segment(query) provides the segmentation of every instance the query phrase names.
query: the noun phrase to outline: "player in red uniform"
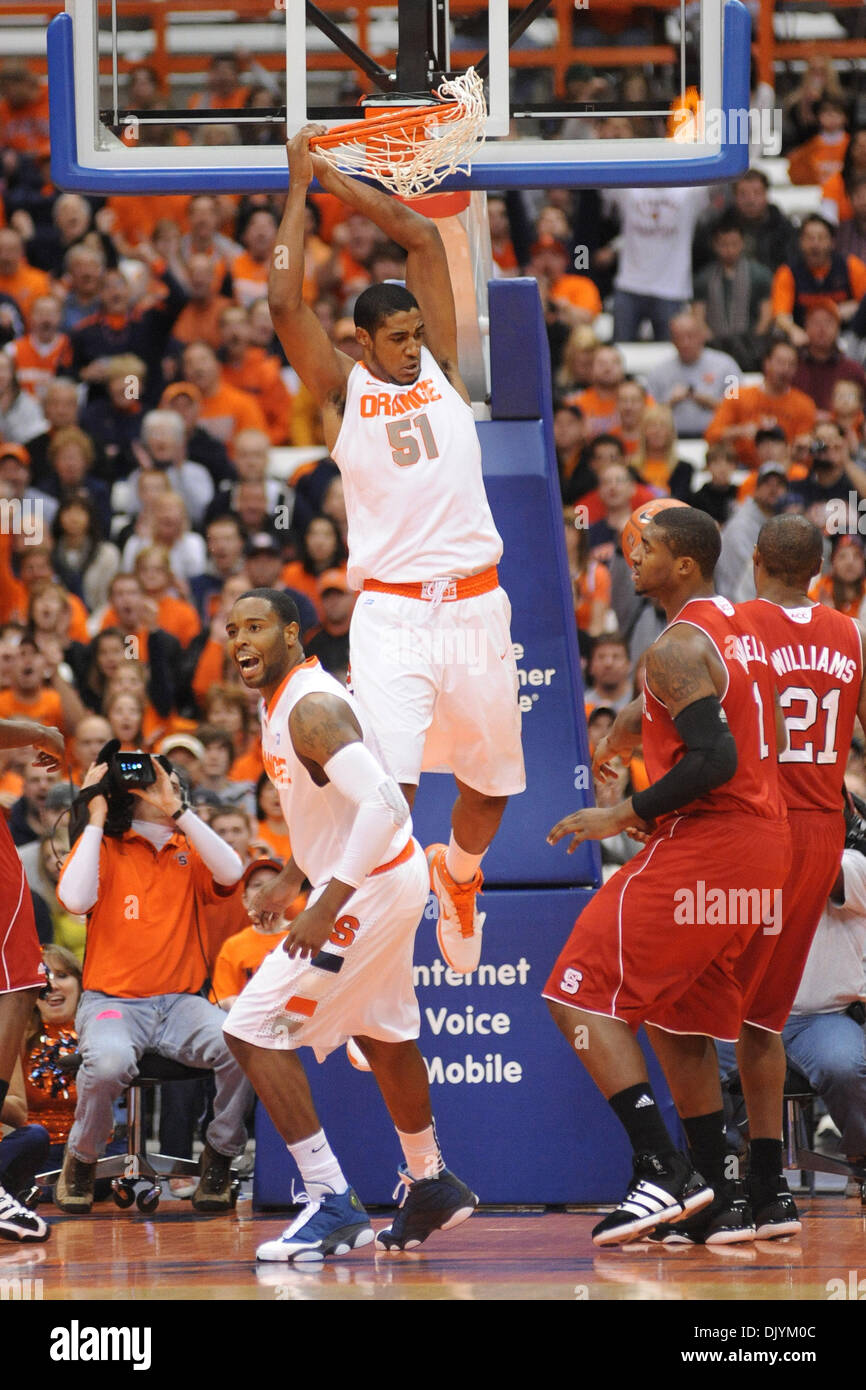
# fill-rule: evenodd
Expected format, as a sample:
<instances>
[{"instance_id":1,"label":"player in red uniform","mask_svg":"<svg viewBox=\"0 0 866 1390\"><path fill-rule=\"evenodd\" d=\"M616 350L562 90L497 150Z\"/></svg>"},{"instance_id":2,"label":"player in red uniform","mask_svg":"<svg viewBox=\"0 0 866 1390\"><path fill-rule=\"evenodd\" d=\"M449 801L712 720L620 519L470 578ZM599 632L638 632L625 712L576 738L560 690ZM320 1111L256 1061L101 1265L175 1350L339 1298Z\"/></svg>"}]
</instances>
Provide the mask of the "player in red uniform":
<instances>
[{"instance_id":1,"label":"player in red uniform","mask_svg":"<svg viewBox=\"0 0 866 1390\"><path fill-rule=\"evenodd\" d=\"M844 842L843 779L856 717L866 723L866 632L855 620L807 598L810 580L822 565L821 532L803 516L788 514L771 519L761 529L754 556L757 599L737 606L737 617L763 641L771 664L788 734L788 750L780 755L780 786L787 805L792 841L792 865L782 889L782 931L774 935L758 933L750 941L736 967L745 995L745 1021L737 1051L751 1138L749 1192L759 1238L796 1234L800 1228L796 1208L782 1173L782 1115L786 1058L780 1035L790 1013L817 925L839 867Z\"/></svg>"},{"instance_id":2,"label":"player in red uniform","mask_svg":"<svg viewBox=\"0 0 866 1390\"><path fill-rule=\"evenodd\" d=\"M0 816L0 1112L3 1105L28 1021L46 977L34 921L32 900L21 862L4 819ZM37 750L36 764L56 768L64 753L64 740L58 731L26 719L0 720L0 750L31 746ZM0 1238L25 1242L41 1241L48 1238L49 1228L43 1220L0 1187Z\"/></svg>"},{"instance_id":3,"label":"player in red uniform","mask_svg":"<svg viewBox=\"0 0 866 1390\"><path fill-rule=\"evenodd\" d=\"M601 839L637 824L653 831L643 851L604 885L579 918L544 988L553 1017L624 1125L634 1150L634 1175L625 1198L592 1232L595 1244L617 1244L706 1206L724 1177L725 1150L721 1094L713 1036L739 1037L743 1000L732 964L765 918L788 868L790 844L778 780L772 675L763 648L737 624L732 605L713 594L712 579L720 548L718 529L708 516L690 507L661 511L642 529L640 543L631 556L637 590L664 607L670 625L647 652L646 695L641 732L651 787L612 808L583 810L560 821L548 836L552 844L571 834L573 848L585 839ZM633 1035L643 1022L654 1024L653 1039L687 1132L693 1161L677 1150L659 1114L640 1047ZM628 754L641 737L639 700L622 712L596 752L598 761ZM741 1212L730 1211L728 1225L742 1225Z\"/></svg>"}]
</instances>

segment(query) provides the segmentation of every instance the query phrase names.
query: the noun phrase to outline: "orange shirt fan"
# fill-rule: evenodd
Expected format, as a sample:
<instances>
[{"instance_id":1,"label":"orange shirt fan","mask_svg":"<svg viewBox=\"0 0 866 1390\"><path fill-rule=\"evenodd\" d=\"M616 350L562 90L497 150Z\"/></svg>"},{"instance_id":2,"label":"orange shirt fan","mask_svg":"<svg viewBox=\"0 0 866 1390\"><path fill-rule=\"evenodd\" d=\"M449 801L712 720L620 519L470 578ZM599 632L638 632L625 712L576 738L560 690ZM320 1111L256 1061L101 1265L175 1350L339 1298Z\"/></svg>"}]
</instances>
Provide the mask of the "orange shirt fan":
<instances>
[{"instance_id":1,"label":"orange shirt fan","mask_svg":"<svg viewBox=\"0 0 866 1390\"><path fill-rule=\"evenodd\" d=\"M402 107L383 115L379 108L367 119L336 127L310 141L310 148L344 173L371 176L389 191L407 199L427 194L452 172L470 172L472 155L483 144L486 109L482 80L471 67L464 73L442 83L429 103L415 107Z\"/></svg>"}]
</instances>

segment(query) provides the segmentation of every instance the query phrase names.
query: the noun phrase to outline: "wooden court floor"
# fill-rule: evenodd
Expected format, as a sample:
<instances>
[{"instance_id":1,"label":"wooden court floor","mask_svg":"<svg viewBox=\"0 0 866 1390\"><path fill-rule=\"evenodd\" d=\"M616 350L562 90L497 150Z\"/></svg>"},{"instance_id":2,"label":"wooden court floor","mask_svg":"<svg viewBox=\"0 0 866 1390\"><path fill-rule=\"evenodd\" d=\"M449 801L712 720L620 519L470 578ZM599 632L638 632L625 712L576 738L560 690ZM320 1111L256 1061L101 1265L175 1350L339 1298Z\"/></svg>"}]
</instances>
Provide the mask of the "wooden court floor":
<instances>
[{"instance_id":1,"label":"wooden court floor","mask_svg":"<svg viewBox=\"0 0 866 1390\"><path fill-rule=\"evenodd\" d=\"M512 1212L480 1212L454 1232L437 1234L418 1251L398 1256L375 1255L370 1247L312 1269L278 1265L255 1266L255 1246L280 1232L287 1220L279 1215L253 1213L251 1201L242 1197L234 1213L210 1217L193 1215L188 1203L166 1200L150 1218L101 1203L89 1217L66 1217L42 1207L52 1224L51 1240L39 1246L0 1245L0 1282L31 1280L32 1297L58 1301L161 1301L206 1300L311 1301L389 1299L430 1301L827 1300L831 1290L851 1286L851 1272L865 1280L859 1296L866 1294L866 1212L859 1201L835 1194L798 1198L804 1225L799 1238L718 1248L632 1246L611 1251L593 1248L589 1234L599 1216L588 1213L516 1214Z\"/></svg>"}]
</instances>

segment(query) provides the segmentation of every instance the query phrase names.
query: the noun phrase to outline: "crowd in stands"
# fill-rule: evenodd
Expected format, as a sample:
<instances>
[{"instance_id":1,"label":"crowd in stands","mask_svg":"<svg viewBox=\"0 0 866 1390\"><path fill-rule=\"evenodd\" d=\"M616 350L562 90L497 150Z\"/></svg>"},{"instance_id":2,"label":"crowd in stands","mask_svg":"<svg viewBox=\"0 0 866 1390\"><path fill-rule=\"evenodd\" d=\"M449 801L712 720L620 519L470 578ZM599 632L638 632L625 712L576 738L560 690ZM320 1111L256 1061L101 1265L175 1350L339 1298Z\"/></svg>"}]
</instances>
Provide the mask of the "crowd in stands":
<instances>
[{"instance_id":1,"label":"crowd in stands","mask_svg":"<svg viewBox=\"0 0 866 1390\"><path fill-rule=\"evenodd\" d=\"M41 80L16 59L0 68L0 499L13 522L0 531L0 717L26 715L63 730L76 785L106 740L169 754L191 780L193 804L250 864L258 857L278 866L290 852L288 832L261 762L254 695L241 686L223 654L227 612L245 587L284 586L299 605L305 650L345 680L353 601L346 579L346 514L338 468L327 456L278 472L273 450L323 445L317 406L291 369L273 332L265 291L282 208L278 197L214 195L88 198L59 191L48 182L46 92ZM723 528L718 590L734 600L752 597L751 553L761 522L781 510L802 510L826 530L826 560L813 597L846 613L866 618L866 521L858 525L866 483L866 142L831 64L816 59L784 105L783 140L792 184L820 184L820 210L793 221L774 205L766 173L754 166L731 186L698 189L556 190L489 195L488 210L497 274L535 276L547 321L554 389L554 429L566 538L593 743L640 684L640 655L663 627L663 615L634 592L619 536L635 505L667 495L704 509ZM352 306L363 287L403 275L405 253L330 195L311 193L307 205L304 295L337 347L357 357ZM54 891L67 840L57 822L69 790L14 750L0 759L0 797L34 893L42 938L82 957L85 926L62 909ZM209 109L274 105L269 83L243 80L235 58L215 58L201 102ZM142 64L129 77L128 104L141 111L166 104L155 72ZM227 1000L241 987L240 963L259 959L260 942L236 941L217 978ZM227 127L150 126L149 142L225 140ZM233 912L212 929L212 968L227 937L248 925L244 877ZM621 138L644 132L637 119L618 115L571 133ZM628 370L628 346L638 340L659 347L648 371ZM864 750L852 747L849 785L866 796ZM623 91L634 102L648 86L644 74L625 73ZM570 95L579 101L589 78L571 74ZM278 142L279 127L263 123L256 140ZM638 761L623 772L623 786L645 776ZM637 851L623 841L608 856Z\"/></svg>"}]
</instances>

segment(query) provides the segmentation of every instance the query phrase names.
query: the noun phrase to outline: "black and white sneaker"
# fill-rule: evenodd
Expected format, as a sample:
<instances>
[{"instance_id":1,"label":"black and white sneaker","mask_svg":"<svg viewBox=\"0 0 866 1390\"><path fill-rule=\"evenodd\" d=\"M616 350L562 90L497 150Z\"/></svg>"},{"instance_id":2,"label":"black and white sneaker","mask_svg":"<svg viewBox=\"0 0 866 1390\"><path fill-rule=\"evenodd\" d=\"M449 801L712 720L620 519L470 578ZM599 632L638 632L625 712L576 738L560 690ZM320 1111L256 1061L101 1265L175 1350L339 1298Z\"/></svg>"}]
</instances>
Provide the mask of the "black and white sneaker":
<instances>
[{"instance_id":1,"label":"black and white sneaker","mask_svg":"<svg viewBox=\"0 0 866 1390\"><path fill-rule=\"evenodd\" d=\"M50 1230L46 1222L34 1212L19 1202L0 1186L0 1239L21 1242L42 1242L48 1239Z\"/></svg>"},{"instance_id":2,"label":"black and white sneaker","mask_svg":"<svg viewBox=\"0 0 866 1390\"><path fill-rule=\"evenodd\" d=\"M651 1231L647 1239L652 1244L675 1245L724 1245L755 1241L756 1228L744 1186L741 1182L727 1183L712 1202L694 1217L682 1220L675 1225L668 1223Z\"/></svg>"},{"instance_id":3,"label":"black and white sneaker","mask_svg":"<svg viewBox=\"0 0 866 1390\"><path fill-rule=\"evenodd\" d=\"M749 1195L753 1212L757 1239L770 1240L799 1234L802 1228L796 1205L784 1177L780 1176L772 1185L759 1183L751 1178L749 1182Z\"/></svg>"},{"instance_id":4,"label":"black and white sneaker","mask_svg":"<svg viewBox=\"0 0 866 1390\"><path fill-rule=\"evenodd\" d=\"M626 1243L661 1223L676 1221L707 1206L713 1199L713 1190L697 1172L684 1154L678 1152L663 1160L658 1155L646 1153L635 1154L633 1162L633 1177L625 1197L617 1208L596 1225L592 1233L593 1244L604 1246Z\"/></svg>"}]
</instances>

